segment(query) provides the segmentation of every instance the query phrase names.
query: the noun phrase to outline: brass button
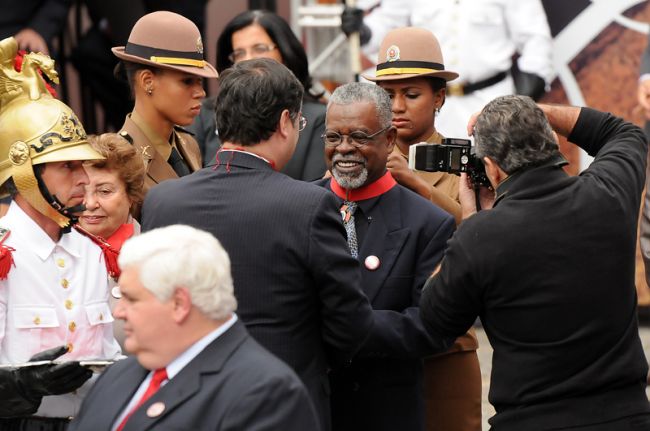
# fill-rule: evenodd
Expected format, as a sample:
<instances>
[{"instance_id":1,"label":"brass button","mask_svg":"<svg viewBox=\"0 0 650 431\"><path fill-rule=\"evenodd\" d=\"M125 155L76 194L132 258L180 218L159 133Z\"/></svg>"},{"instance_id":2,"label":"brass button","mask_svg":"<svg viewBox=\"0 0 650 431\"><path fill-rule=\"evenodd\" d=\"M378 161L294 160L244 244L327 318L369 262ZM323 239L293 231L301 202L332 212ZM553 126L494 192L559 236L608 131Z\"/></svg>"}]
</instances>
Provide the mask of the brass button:
<instances>
[{"instance_id":1,"label":"brass button","mask_svg":"<svg viewBox=\"0 0 650 431\"><path fill-rule=\"evenodd\" d=\"M33 319L33 323L36 325L40 325L41 321L40 317L38 316L37 316Z\"/></svg>"},{"instance_id":2,"label":"brass button","mask_svg":"<svg viewBox=\"0 0 650 431\"><path fill-rule=\"evenodd\" d=\"M69 323L68 328L70 332L74 332L76 329L76 324L74 321Z\"/></svg>"},{"instance_id":3,"label":"brass button","mask_svg":"<svg viewBox=\"0 0 650 431\"><path fill-rule=\"evenodd\" d=\"M100 321L103 321L104 320L104 316L103 313L100 313L98 318L99 318Z\"/></svg>"},{"instance_id":4,"label":"brass button","mask_svg":"<svg viewBox=\"0 0 650 431\"><path fill-rule=\"evenodd\" d=\"M74 348L74 345L72 343L68 343L66 344L67 350L68 353L72 353Z\"/></svg>"},{"instance_id":5,"label":"brass button","mask_svg":"<svg viewBox=\"0 0 650 431\"><path fill-rule=\"evenodd\" d=\"M66 300L64 304L65 304L65 308L68 310L71 310L73 307L73 302L70 300Z\"/></svg>"},{"instance_id":6,"label":"brass button","mask_svg":"<svg viewBox=\"0 0 650 431\"><path fill-rule=\"evenodd\" d=\"M65 289L67 289L69 286L69 281L66 279L62 279L61 282L61 286Z\"/></svg>"},{"instance_id":7,"label":"brass button","mask_svg":"<svg viewBox=\"0 0 650 431\"><path fill-rule=\"evenodd\" d=\"M63 258L59 258L58 260L57 258L56 264L60 267L62 268L65 267L65 260Z\"/></svg>"}]
</instances>

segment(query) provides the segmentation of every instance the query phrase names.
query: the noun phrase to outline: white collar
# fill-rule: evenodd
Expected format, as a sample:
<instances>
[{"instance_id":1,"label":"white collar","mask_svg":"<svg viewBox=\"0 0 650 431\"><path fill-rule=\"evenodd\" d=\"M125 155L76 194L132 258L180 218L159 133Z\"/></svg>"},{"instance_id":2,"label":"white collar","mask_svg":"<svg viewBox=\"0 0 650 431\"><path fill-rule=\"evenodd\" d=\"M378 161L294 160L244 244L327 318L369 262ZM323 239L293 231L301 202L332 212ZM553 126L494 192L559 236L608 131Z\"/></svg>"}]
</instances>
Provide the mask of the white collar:
<instances>
[{"instance_id":1,"label":"white collar","mask_svg":"<svg viewBox=\"0 0 650 431\"><path fill-rule=\"evenodd\" d=\"M234 313L227 321L217 328L200 339L178 356L166 366L167 375L170 380L176 375L190 362L208 346L212 342L228 330L238 319L237 315Z\"/></svg>"},{"instance_id":2,"label":"white collar","mask_svg":"<svg viewBox=\"0 0 650 431\"><path fill-rule=\"evenodd\" d=\"M41 260L45 261L53 252L57 245L62 248L68 253L76 257L81 257L83 241L91 241L72 228L71 233L63 234L58 242L54 242L44 230L29 216L24 211L15 201L12 201L6 214L1 220L0 224L10 227L11 234L21 238L21 245L26 244Z\"/></svg>"}]
</instances>

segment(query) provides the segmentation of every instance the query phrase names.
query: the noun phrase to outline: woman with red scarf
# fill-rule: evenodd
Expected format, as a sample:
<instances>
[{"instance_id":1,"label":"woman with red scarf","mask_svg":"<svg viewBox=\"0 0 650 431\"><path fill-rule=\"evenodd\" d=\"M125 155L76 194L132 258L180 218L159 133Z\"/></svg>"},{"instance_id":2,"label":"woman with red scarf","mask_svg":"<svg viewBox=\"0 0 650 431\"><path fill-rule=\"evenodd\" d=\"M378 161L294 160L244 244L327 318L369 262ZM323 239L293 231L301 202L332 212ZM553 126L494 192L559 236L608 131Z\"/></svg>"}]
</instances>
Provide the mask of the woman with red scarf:
<instances>
[{"instance_id":1,"label":"woman with red scarf","mask_svg":"<svg viewBox=\"0 0 650 431\"><path fill-rule=\"evenodd\" d=\"M139 233L139 224L131 215L131 211L143 201L144 166L134 147L127 140L116 134L109 133L90 137L88 142L106 159L88 162L85 166L89 179L84 201L86 208L79 220L79 227L102 247L110 275L116 280L119 276L119 269L116 264L117 256L123 243L135 233Z\"/></svg>"},{"instance_id":2,"label":"woman with red scarf","mask_svg":"<svg viewBox=\"0 0 650 431\"><path fill-rule=\"evenodd\" d=\"M122 244L129 238L140 231L139 223L132 217L131 212L141 204L143 197L144 165L136 150L128 141L117 134L109 133L89 137L89 142L94 149L104 156L105 160L96 160L89 162L84 166L90 182L86 187L84 201L86 208L79 219L77 228L88 236L102 248L105 262L110 275L116 282L120 273L117 260ZM115 331L116 339L121 342L121 330L116 326Z\"/></svg>"}]
</instances>

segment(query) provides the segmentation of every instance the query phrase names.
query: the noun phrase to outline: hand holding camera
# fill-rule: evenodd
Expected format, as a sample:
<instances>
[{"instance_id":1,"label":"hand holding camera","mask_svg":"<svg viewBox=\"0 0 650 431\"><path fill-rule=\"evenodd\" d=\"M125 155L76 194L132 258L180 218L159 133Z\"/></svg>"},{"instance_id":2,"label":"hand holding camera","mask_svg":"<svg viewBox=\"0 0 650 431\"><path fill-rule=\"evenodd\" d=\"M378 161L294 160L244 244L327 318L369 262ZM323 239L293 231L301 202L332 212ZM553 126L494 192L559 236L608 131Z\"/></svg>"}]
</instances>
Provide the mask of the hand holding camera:
<instances>
[{"instance_id":1,"label":"hand holding camera","mask_svg":"<svg viewBox=\"0 0 650 431\"><path fill-rule=\"evenodd\" d=\"M496 196L494 190L490 187L478 186L480 187L475 187L466 173L460 173L459 192L459 197L462 213L461 218L465 219L474 214L480 210L492 209Z\"/></svg>"}]
</instances>

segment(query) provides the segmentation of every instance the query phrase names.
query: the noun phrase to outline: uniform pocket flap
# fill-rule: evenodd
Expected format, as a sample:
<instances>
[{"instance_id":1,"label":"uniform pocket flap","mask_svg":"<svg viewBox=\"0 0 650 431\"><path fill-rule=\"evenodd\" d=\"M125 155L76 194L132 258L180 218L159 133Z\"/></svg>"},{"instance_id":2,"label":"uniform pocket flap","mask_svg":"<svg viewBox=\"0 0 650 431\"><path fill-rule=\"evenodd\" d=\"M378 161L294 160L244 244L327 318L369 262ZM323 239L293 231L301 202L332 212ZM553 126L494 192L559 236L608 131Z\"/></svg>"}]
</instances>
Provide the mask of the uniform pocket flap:
<instances>
[{"instance_id":1,"label":"uniform pocket flap","mask_svg":"<svg viewBox=\"0 0 650 431\"><path fill-rule=\"evenodd\" d=\"M96 325L113 322L113 319L108 302L102 302L98 303L88 304L85 306L88 320L90 325Z\"/></svg>"},{"instance_id":2,"label":"uniform pocket flap","mask_svg":"<svg viewBox=\"0 0 650 431\"><path fill-rule=\"evenodd\" d=\"M54 307L32 306L30 307L18 307L14 308L13 313L16 328L22 329L35 328L44 328L59 327L59 322Z\"/></svg>"}]
</instances>

